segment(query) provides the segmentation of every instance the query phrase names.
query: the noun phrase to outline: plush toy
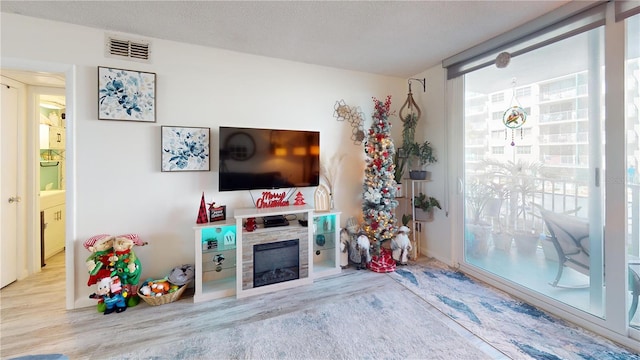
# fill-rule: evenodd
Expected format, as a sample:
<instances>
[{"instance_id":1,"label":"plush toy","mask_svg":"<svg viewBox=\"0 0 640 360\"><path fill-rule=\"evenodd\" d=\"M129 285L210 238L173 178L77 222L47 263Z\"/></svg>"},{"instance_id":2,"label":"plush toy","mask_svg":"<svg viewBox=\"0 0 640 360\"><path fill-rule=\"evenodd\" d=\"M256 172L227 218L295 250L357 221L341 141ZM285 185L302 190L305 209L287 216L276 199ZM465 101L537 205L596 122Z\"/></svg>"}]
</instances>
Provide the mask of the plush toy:
<instances>
[{"instance_id":1,"label":"plush toy","mask_svg":"<svg viewBox=\"0 0 640 360\"><path fill-rule=\"evenodd\" d=\"M340 257L340 264L341 268L345 268L348 267L349 261L349 252L348 254L349 248L350 236L348 231L346 228L342 228L340 232L340 250L341 254Z\"/></svg>"},{"instance_id":2,"label":"plush toy","mask_svg":"<svg viewBox=\"0 0 640 360\"><path fill-rule=\"evenodd\" d=\"M360 232L355 242L356 243L352 242L352 254L350 254L350 259L357 265L355 269L366 269L368 264L371 262L370 247L371 246L369 238L362 232Z\"/></svg>"},{"instance_id":3,"label":"plush toy","mask_svg":"<svg viewBox=\"0 0 640 360\"><path fill-rule=\"evenodd\" d=\"M396 264L403 265L407 265L408 257L409 253L412 249L411 243L408 234L411 230L406 226L401 226L398 230L398 232L396 236L391 242L392 257L396 262Z\"/></svg>"},{"instance_id":4,"label":"plush toy","mask_svg":"<svg viewBox=\"0 0 640 360\"><path fill-rule=\"evenodd\" d=\"M140 288L140 293L141 293L145 296L151 296L151 289L149 285L145 285Z\"/></svg>"},{"instance_id":5,"label":"plush toy","mask_svg":"<svg viewBox=\"0 0 640 360\"><path fill-rule=\"evenodd\" d=\"M90 275L88 281L87 286L93 285L99 282L103 278L110 277L113 269L109 267L110 262L109 259L113 250L114 237L106 234L100 234L87 239L84 243L84 247L92 254L87 258L86 263L87 269Z\"/></svg>"},{"instance_id":6,"label":"plush toy","mask_svg":"<svg viewBox=\"0 0 640 360\"><path fill-rule=\"evenodd\" d=\"M161 279L163 280L148 281L148 286L150 289L150 296L161 296L166 294L169 293L170 287L170 283L165 279Z\"/></svg>"},{"instance_id":7,"label":"plush toy","mask_svg":"<svg viewBox=\"0 0 640 360\"><path fill-rule=\"evenodd\" d=\"M127 306L123 295L119 292L121 289L120 281L117 276L113 278L109 277L101 279L97 284L97 292L90 295L90 298L99 298L105 305L104 315L110 314L113 312L120 313L126 310Z\"/></svg>"},{"instance_id":8,"label":"plush toy","mask_svg":"<svg viewBox=\"0 0 640 360\"><path fill-rule=\"evenodd\" d=\"M182 266L176 267L172 269L168 277L168 281L172 284L180 286L188 283L195 278L194 266L190 264L183 264ZM221 266L224 258L221 254L217 254L213 259L217 266Z\"/></svg>"},{"instance_id":9,"label":"plush toy","mask_svg":"<svg viewBox=\"0 0 640 360\"><path fill-rule=\"evenodd\" d=\"M136 306L140 300L137 294L137 288L142 270L142 266L133 249L133 247L137 245L141 246L147 244L140 240L139 236L135 234L129 234L116 236L113 243L113 252L110 257L110 265L113 270L110 275L116 275L121 279L124 286L124 295L127 300L127 305L130 307Z\"/></svg>"}]
</instances>

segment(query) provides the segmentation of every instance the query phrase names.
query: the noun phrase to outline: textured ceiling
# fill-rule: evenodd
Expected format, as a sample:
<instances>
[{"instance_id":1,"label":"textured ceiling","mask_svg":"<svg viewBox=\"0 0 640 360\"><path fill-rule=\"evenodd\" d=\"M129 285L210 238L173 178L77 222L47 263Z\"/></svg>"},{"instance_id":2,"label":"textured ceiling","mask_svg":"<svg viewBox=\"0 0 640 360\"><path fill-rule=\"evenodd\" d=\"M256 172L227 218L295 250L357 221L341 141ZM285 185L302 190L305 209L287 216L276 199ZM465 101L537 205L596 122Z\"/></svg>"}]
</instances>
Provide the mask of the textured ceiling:
<instances>
[{"instance_id":1,"label":"textured ceiling","mask_svg":"<svg viewBox=\"0 0 640 360\"><path fill-rule=\"evenodd\" d=\"M398 77L410 77L438 64L444 59L553 10L569 1L285 1L3 1L0 5L2 11L136 35L177 41L312 64Z\"/></svg>"}]
</instances>

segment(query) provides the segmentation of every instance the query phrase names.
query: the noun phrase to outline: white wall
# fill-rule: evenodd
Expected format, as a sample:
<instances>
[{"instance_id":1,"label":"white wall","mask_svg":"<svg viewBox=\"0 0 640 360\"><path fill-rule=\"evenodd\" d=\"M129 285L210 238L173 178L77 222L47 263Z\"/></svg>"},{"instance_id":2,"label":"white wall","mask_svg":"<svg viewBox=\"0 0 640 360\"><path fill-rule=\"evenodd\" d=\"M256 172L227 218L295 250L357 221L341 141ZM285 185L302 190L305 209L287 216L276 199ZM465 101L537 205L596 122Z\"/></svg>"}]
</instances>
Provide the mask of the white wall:
<instances>
[{"instance_id":1,"label":"white wall","mask_svg":"<svg viewBox=\"0 0 640 360\"><path fill-rule=\"evenodd\" d=\"M416 129L415 139L420 143L427 140L431 143L438 161L425 169L431 172L431 181L424 185L427 196L432 196L439 200L443 210L436 209L433 221L423 224L422 233L420 234L421 244L420 248L423 255L435 258L448 264L452 264L451 250L452 246L451 233L447 213L449 206L445 181L448 157L446 149L447 145L445 135L445 89L446 71L438 65L412 77L426 80L426 92L423 92L422 86L417 82L412 82L412 91L414 99L423 112ZM398 104L398 107L406 100L406 95Z\"/></svg>"},{"instance_id":2,"label":"white wall","mask_svg":"<svg viewBox=\"0 0 640 360\"><path fill-rule=\"evenodd\" d=\"M142 278L164 276L172 267L185 263L194 263L193 231L201 194L205 192L206 200L227 205L227 218L231 217L235 208L251 206L250 192L217 193L217 126L224 125L317 130L321 131L321 157L326 160L337 154L345 154L336 191L336 207L343 212L343 219L359 215L364 165L362 147L352 144L350 124L336 121L333 115L335 101L344 99L348 105L361 107L366 117L365 129L369 127L373 96L382 99L388 94L393 96L392 110L399 110L406 96L406 79L380 76L311 65L156 39L152 39L152 64L145 64L104 57L105 31L10 14L1 13L2 65L43 63L66 64L73 68L75 76L67 81L67 87L73 89L73 97L67 100L74 105L68 114L68 150L69 180L74 217L69 214L68 241L74 244L75 307L95 305L87 296L95 289L86 286L87 274L84 261L89 254L82 246L84 239L97 234L138 233L149 245L135 250L143 265ZM97 65L157 73L157 123L141 123L97 120ZM160 125L212 127L212 172L160 173ZM442 122L434 112L443 102L426 103L428 137L441 152L442 147L435 133ZM312 188L302 190L308 202L313 199ZM394 138L400 139L401 125L393 129ZM438 178L440 164L435 164L431 169ZM430 86L429 96L437 90ZM396 117L392 123L400 124Z\"/></svg>"}]
</instances>

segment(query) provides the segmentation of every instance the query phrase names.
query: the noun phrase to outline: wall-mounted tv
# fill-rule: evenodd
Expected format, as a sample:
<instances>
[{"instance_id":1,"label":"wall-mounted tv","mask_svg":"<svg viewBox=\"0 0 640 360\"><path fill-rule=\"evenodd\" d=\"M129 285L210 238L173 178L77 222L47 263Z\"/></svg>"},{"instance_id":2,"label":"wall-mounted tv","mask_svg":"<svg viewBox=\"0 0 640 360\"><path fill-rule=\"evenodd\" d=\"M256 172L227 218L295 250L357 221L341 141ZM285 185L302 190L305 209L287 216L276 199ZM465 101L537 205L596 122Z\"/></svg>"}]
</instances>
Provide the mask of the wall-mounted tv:
<instances>
[{"instance_id":1,"label":"wall-mounted tv","mask_svg":"<svg viewBox=\"0 0 640 360\"><path fill-rule=\"evenodd\" d=\"M219 191L225 191L288 188L318 186L319 182L319 175L320 135L318 131L312 131L227 127L219 127Z\"/></svg>"}]
</instances>

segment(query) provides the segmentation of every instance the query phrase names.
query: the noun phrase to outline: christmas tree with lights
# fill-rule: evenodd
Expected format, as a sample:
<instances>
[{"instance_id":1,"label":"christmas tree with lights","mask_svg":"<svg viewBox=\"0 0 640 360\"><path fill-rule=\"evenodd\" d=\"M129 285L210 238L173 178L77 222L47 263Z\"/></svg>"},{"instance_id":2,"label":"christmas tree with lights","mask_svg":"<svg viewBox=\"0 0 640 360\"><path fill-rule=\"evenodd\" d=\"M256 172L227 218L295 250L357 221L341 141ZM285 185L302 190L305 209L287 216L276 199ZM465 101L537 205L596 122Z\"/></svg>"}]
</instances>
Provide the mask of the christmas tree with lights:
<instances>
[{"instance_id":1,"label":"christmas tree with lights","mask_svg":"<svg viewBox=\"0 0 640 360\"><path fill-rule=\"evenodd\" d=\"M373 271L383 272L394 271L395 264L386 248L381 250L381 245L395 236L396 221L393 209L399 205L395 199L394 161L395 148L390 134L391 126L388 120L391 102L391 96L387 96L385 103L373 98L375 107L373 117L373 122L369 131L364 145L366 158L365 178L363 186L363 230L371 242L373 255L370 267Z\"/></svg>"}]
</instances>

